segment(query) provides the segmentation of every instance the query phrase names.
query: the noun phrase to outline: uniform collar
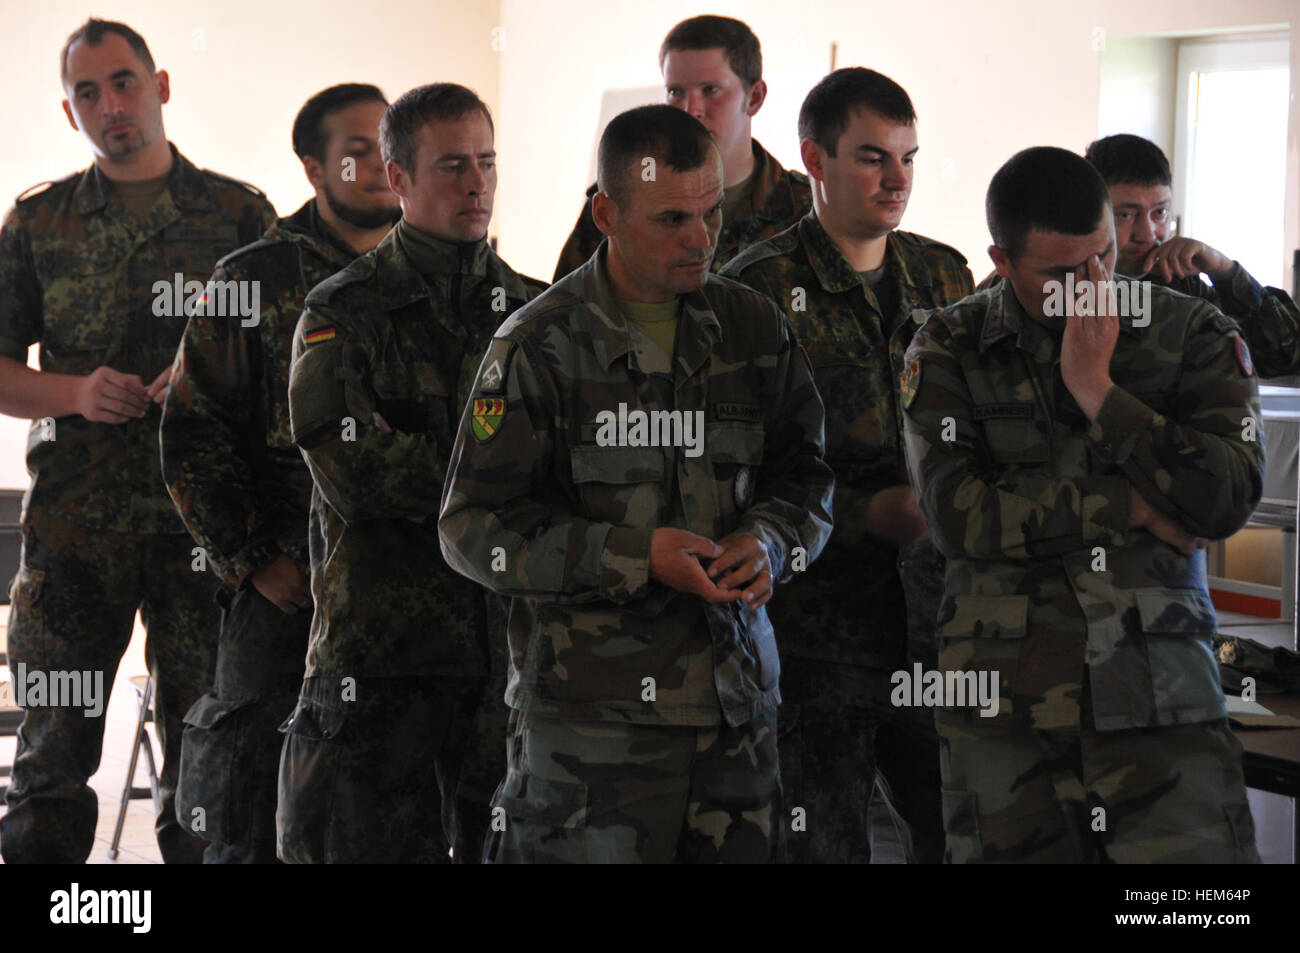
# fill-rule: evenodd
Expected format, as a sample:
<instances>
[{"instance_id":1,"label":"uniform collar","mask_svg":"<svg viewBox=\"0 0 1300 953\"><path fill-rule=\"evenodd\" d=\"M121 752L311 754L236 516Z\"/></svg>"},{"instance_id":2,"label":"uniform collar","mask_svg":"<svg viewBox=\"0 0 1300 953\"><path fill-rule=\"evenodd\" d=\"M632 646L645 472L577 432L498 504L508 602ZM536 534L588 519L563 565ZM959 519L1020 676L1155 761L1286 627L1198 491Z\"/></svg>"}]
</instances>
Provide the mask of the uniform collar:
<instances>
[{"instance_id":1,"label":"uniform collar","mask_svg":"<svg viewBox=\"0 0 1300 953\"><path fill-rule=\"evenodd\" d=\"M753 225L762 227L792 220L798 212L794 195L789 183L787 172L773 156L764 149L756 139L751 139L751 145L754 162L754 167L751 177L753 184L750 194L750 208L745 220Z\"/></svg>"},{"instance_id":2,"label":"uniform collar","mask_svg":"<svg viewBox=\"0 0 1300 953\"><path fill-rule=\"evenodd\" d=\"M167 182L168 192L175 207L182 210L203 211L216 207L202 173L169 142L173 160ZM103 209L107 205L112 189L112 183L96 164L92 164L82 175L74 191L73 199L79 212L84 215Z\"/></svg>"},{"instance_id":3,"label":"uniform collar","mask_svg":"<svg viewBox=\"0 0 1300 953\"><path fill-rule=\"evenodd\" d=\"M379 296L385 310L397 310L418 301L429 299L431 288L402 248L396 225L384 237L372 252ZM448 255L446 278L456 274L470 275L504 288L508 298L522 302L527 299L527 292L521 278L505 266L490 248L486 239L463 246L441 243L458 250L456 256Z\"/></svg>"},{"instance_id":4,"label":"uniform collar","mask_svg":"<svg viewBox=\"0 0 1300 953\"><path fill-rule=\"evenodd\" d=\"M848 262L820 223L814 211L810 211L798 222L799 236L811 265L822 288L830 293L840 293L861 287L863 283L862 277ZM895 232L890 232L886 239L886 247L883 263L887 270L887 278L896 277L906 291L915 289L914 268L910 269L900 241ZM928 279L928 269L924 274Z\"/></svg>"},{"instance_id":5,"label":"uniform collar","mask_svg":"<svg viewBox=\"0 0 1300 953\"><path fill-rule=\"evenodd\" d=\"M359 256L359 252L354 249L326 223L320 215L315 198L309 200L290 216L279 220L268 232L266 237L271 240L285 238L306 244L315 252L329 261L340 263L340 268Z\"/></svg>"},{"instance_id":6,"label":"uniform collar","mask_svg":"<svg viewBox=\"0 0 1300 953\"><path fill-rule=\"evenodd\" d=\"M991 290L990 301L980 339L981 354L998 339L1014 335L1018 346L1044 364L1059 360L1061 335L1050 330L1039 322L1028 317L1008 280L1003 277ZM1125 336L1138 337L1142 330L1134 327L1131 318L1120 318L1120 330ZM1133 280L1116 275L1116 280L1129 281Z\"/></svg>"},{"instance_id":7,"label":"uniform collar","mask_svg":"<svg viewBox=\"0 0 1300 953\"><path fill-rule=\"evenodd\" d=\"M589 261L559 283L568 291L580 295L586 313L589 317L588 327L596 354L606 369L633 350L629 327L619 311L616 294L609 279L607 266L608 242L606 238ZM676 363L689 376L701 366L721 338L721 326L704 293L698 291L683 295L678 334ZM710 273L708 281L716 280Z\"/></svg>"}]
</instances>

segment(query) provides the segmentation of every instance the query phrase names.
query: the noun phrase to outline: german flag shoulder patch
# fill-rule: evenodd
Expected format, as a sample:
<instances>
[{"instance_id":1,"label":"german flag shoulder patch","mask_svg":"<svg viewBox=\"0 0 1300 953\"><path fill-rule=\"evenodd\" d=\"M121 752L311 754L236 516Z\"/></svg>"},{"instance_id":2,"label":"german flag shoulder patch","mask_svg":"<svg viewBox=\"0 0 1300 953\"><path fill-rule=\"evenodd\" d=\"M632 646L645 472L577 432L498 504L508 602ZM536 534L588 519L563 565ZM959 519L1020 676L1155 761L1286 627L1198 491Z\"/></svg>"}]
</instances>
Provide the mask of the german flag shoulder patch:
<instances>
[{"instance_id":1,"label":"german flag shoulder patch","mask_svg":"<svg viewBox=\"0 0 1300 953\"><path fill-rule=\"evenodd\" d=\"M306 333L303 338L305 345L311 345L323 343L331 340L336 337L336 330L334 326L324 326Z\"/></svg>"}]
</instances>

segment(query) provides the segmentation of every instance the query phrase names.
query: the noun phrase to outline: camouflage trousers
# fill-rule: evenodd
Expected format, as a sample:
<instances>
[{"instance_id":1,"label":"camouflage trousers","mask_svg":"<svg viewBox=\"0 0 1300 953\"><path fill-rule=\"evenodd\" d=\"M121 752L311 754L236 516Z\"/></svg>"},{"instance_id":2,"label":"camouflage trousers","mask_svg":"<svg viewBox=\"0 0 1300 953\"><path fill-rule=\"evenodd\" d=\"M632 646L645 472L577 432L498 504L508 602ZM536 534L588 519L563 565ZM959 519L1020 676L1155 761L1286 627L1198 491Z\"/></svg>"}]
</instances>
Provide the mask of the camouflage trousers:
<instances>
[{"instance_id":1,"label":"camouflage trousers","mask_svg":"<svg viewBox=\"0 0 1300 953\"><path fill-rule=\"evenodd\" d=\"M775 845L774 812L780 800L774 712L741 726L696 727L565 721L512 711L506 775L492 803L503 809L494 820L485 860L496 863L700 863L717 862L762 863L772 860Z\"/></svg>"},{"instance_id":2,"label":"camouflage trousers","mask_svg":"<svg viewBox=\"0 0 1300 953\"><path fill-rule=\"evenodd\" d=\"M939 748L931 711L924 709L889 709L890 673L847 665L799 659L783 659L779 740L783 803L779 857L783 863L869 863L871 858L869 806L873 790L878 790L892 818L908 863L939 863L943 860L944 842L940 795Z\"/></svg>"},{"instance_id":3,"label":"camouflage trousers","mask_svg":"<svg viewBox=\"0 0 1300 953\"><path fill-rule=\"evenodd\" d=\"M457 862L474 862L481 850L489 805L460 790L467 749L480 743L478 716L484 691L483 678L429 676L344 678L322 676L305 678L296 709L279 729L286 734L280 765L277 825L279 857L289 863L449 863L453 847ZM499 739L492 748L502 758Z\"/></svg>"},{"instance_id":4,"label":"camouflage trousers","mask_svg":"<svg viewBox=\"0 0 1300 953\"><path fill-rule=\"evenodd\" d=\"M985 725L974 711L938 711L948 862L1089 863L1259 863L1253 821L1247 802L1241 763L1242 747L1224 720L1192 724L1098 732L1092 727L1086 685L1082 731L1046 732L1015 724Z\"/></svg>"},{"instance_id":5,"label":"camouflage trousers","mask_svg":"<svg viewBox=\"0 0 1300 953\"><path fill-rule=\"evenodd\" d=\"M90 718L82 707L26 706L7 796L8 812L0 822L0 846L5 862L81 863L90 855L98 816L98 799L86 783L100 763L107 702L120 660L130 641L137 609L147 632L146 661L155 681L155 724L163 752L159 783L162 805L155 831L164 862L200 862L205 843L178 824L174 805L182 737L182 717L211 680L219 626L215 577L192 569L192 540L185 534L92 533L68 522L25 524L21 568L13 586L8 649L11 673L21 664L30 672L102 672L103 712Z\"/></svg>"},{"instance_id":6,"label":"camouflage trousers","mask_svg":"<svg viewBox=\"0 0 1300 953\"><path fill-rule=\"evenodd\" d=\"M176 808L180 822L211 841L203 859L210 863L277 863L275 822L278 767L284 738L276 729L294 709L302 682L312 615L310 608L286 615L250 585L236 592L223 591L219 597L223 613L214 684L186 713Z\"/></svg>"}]
</instances>

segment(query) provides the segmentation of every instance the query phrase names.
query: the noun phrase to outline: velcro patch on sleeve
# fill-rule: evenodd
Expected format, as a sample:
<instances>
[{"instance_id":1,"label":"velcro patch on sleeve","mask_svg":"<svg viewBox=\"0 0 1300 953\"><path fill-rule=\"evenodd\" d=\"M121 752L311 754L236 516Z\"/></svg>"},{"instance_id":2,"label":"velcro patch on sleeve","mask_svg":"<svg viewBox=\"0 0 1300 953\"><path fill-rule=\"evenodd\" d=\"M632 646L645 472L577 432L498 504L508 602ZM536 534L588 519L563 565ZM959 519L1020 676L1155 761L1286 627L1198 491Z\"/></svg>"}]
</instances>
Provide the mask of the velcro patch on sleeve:
<instances>
[{"instance_id":1,"label":"velcro patch on sleeve","mask_svg":"<svg viewBox=\"0 0 1300 953\"><path fill-rule=\"evenodd\" d=\"M504 393L510 361L516 345L514 340L494 338L485 355L479 377L478 390L482 393Z\"/></svg>"}]
</instances>

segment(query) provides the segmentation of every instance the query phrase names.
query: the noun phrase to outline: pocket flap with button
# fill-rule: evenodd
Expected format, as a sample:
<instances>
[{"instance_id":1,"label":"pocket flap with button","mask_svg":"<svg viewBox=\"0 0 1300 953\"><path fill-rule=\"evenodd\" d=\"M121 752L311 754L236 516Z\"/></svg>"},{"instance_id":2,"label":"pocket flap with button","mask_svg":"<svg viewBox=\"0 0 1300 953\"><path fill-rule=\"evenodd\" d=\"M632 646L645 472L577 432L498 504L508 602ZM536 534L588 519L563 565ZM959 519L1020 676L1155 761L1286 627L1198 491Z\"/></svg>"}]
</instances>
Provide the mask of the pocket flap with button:
<instances>
[{"instance_id":1,"label":"pocket flap with button","mask_svg":"<svg viewBox=\"0 0 1300 953\"><path fill-rule=\"evenodd\" d=\"M301 699L293 712L278 729L282 733L316 740L337 738L342 731L349 715L345 709L325 707L316 703Z\"/></svg>"},{"instance_id":2,"label":"pocket flap with button","mask_svg":"<svg viewBox=\"0 0 1300 953\"><path fill-rule=\"evenodd\" d=\"M205 694L195 701L185 714L183 720L186 725L208 729L215 727L232 714L252 704L252 699L228 700Z\"/></svg>"},{"instance_id":3,"label":"pocket flap with button","mask_svg":"<svg viewBox=\"0 0 1300 953\"><path fill-rule=\"evenodd\" d=\"M707 430L705 448L711 458L716 462L755 466L761 465L763 461L764 441L765 435L762 426L746 426L725 425L711 427Z\"/></svg>"},{"instance_id":4,"label":"pocket flap with button","mask_svg":"<svg viewBox=\"0 0 1300 953\"><path fill-rule=\"evenodd\" d=\"M1050 458L1050 449L1047 439L1034 419L988 419L981 422L992 456L997 462L1010 463L1046 463Z\"/></svg>"},{"instance_id":5,"label":"pocket flap with button","mask_svg":"<svg viewBox=\"0 0 1300 953\"><path fill-rule=\"evenodd\" d=\"M547 780L532 774L517 772L508 772L497 799L497 805L503 808L510 817L568 829L584 828L587 820L588 786L582 783Z\"/></svg>"},{"instance_id":6,"label":"pocket flap with button","mask_svg":"<svg viewBox=\"0 0 1300 953\"><path fill-rule=\"evenodd\" d=\"M1147 633L1196 634L1210 634L1216 632L1216 619L1213 607L1207 595L1199 589L1150 589L1136 591L1136 599L1142 630Z\"/></svg>"},{"instance_id":7,"label":"pocket flap with button","mask_svg":"<svg viewBox=\"0 0 1300 953\"><path fill-rule=\"evenodd\" d=\"M663 481L665 470L663 452L660 448L638 447L614 447L582 446L573 448L569 454L574 483L634 484Z\"/></svg>"},{"instance_id":8,"label":"pocket flap with button","mask_svg":"<svg viewBox=\"0 0 1300 953\"><path fill-rule=\"evenodd\" d=\"M941 621L939 633L944 638L974 637L979 638L1015 639L1025 637L1029 599L1027 595L989 596L970 596L955 596L950 603L945 603L939 617Z\"/></svg>"}]
</instances>

